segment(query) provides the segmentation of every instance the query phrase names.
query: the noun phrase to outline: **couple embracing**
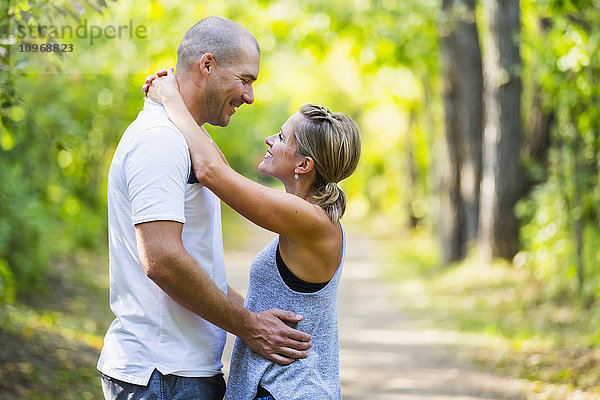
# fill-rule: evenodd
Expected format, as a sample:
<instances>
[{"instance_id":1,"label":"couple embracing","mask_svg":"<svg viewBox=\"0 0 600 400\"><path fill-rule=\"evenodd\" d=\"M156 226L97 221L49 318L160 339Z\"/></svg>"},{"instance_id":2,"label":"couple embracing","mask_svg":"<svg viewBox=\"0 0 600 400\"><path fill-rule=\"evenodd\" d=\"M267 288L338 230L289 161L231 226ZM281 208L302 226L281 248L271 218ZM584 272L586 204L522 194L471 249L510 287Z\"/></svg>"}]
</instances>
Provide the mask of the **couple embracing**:
<instances>
[{"instance_id":1,"label":"couple embracing","mask_svg":"<svg viewBox=\"0 0 600 400\"><path fill-rule=\"evenodd\" d=\"M247 179L230 168L225 159L202 125L227 126L237 107L254 102L252 85L259 73L260 46L254 36L240 25L223 17L207 17L188 30L177 50L177 67L148 78L144 87L148 97L136 120L126 129L114 154L108 178L110 305L116 317L107 332L98 365L106 399L278 399L340 399L337 293L345 251L345 233L338 219L344 214L346 198L336 184L353 173L360 155L359 127L348 116L311 104L304 105L282 125L280 132L266 138L268 149L258 168L261 173L281 180L286 191L271 189ZM279 235L256 256L251 266L248 291L245 299L226 284L219 198L250 221ZM221 359L227 331L237 336L226 390Z\"/></svg>"}]
</instances>

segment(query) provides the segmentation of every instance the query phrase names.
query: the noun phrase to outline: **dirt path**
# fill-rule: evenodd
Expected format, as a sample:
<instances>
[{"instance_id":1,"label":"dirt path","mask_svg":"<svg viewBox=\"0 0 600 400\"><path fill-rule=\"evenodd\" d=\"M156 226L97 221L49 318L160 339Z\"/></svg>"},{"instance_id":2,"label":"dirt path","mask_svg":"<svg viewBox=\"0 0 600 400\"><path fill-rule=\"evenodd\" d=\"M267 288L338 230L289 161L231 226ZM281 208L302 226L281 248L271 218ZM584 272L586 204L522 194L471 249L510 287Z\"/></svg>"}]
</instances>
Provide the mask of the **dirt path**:
<instances>
[{"instance_id":1,"label":"dirt path","mask_svg":"<svg viewBox=\"0 0 600 400\"><path fill-rule=\"evenodd\" d=\"M432 329L421 328L418 323L407 319L392 298L390 287L379 279L379 271L373 256L376 252L375 243L348 231L348 249L339 294L340 352L340 375L344 400L400 400L409 399L464 400L523 399L521 385L516 381L511 381L478 371L460 358L460 349L449 344L442 333ZM256 231L243 250L226 250L226 264L230 285L245 294L248 268L253 257L274 236L264 230L248 227ZM229 335L224 357L226 375L231 351L232 337Z\"/></svg>"}]
</instances>

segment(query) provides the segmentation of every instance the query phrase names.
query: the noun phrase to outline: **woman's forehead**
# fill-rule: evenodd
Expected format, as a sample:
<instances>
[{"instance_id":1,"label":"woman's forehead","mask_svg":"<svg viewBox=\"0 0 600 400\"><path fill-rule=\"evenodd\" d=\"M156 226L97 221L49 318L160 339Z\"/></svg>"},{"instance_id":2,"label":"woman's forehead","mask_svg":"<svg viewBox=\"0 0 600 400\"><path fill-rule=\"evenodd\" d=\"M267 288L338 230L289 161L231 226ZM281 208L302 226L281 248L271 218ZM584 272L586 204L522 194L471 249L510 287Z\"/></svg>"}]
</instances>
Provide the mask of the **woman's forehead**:
<instances>
[{"instance_id":1,"label":"woman's forehead","mask_svg":"<svg viewBox=\"0 0 600 400\"><path fill-rule=\"evenodd\" d=\"M284 130L288 132L293 131L300 115L296 113L291 116L288 119L282 126L282 131Z\"/></svg>"}]
</instances>

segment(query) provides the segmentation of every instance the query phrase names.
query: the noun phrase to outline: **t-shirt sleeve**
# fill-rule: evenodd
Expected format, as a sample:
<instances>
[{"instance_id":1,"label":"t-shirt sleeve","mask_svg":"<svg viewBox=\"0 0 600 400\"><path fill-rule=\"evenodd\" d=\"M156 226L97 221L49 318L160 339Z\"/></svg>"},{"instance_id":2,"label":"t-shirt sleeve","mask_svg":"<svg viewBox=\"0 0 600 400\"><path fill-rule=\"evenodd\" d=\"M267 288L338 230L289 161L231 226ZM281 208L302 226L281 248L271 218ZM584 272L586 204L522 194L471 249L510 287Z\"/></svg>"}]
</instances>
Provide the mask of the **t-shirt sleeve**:
<instances>
[{"instance_id":1,"label":"t-shirt sleeve","mask_svg":"<svg viewBox=\"0 0 600 400\"><path fill-rule=\"evenodd\" d=\"M129 199L131 204L133 225L145 222L161 220L168 220L185 223L185 192L190 169L190 161L186 143L180 133L171 128L159 126L145 130L133 141L124 161L124 169Z\"/></svg>"}]
</instances>

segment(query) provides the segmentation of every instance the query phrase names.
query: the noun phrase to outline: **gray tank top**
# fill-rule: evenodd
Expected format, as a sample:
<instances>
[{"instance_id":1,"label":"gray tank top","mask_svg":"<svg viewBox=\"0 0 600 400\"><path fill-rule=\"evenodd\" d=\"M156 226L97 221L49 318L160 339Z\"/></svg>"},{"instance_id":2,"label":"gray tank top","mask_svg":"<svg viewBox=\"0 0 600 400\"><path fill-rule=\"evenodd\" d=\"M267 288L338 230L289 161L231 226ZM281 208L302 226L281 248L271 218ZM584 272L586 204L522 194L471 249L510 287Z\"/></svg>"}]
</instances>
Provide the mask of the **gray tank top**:
<instances>
[{"instance_id":1,"label":"gray tank top","mask_svg":"<svg viewBox=\"0 0 600 400\"><path fill-rule=\"evenodd\" d=\"M341 391L339 377L339 347L337 313L337 294L345 253L345 234L342 227L343 241L343 251L341 261L333 277L323 289L313 293L301 293L293 291L285 284L280 275L276 263L276 251L279 241L278 236L256 256L250 268L249 285L245 305L250 311L257 312L275 308L294 311L304 317L296 328L312 335L312 347L307 358L298 360L287 366L280 366L260 356L248 348L241 339L236 339L231 362L230 372L225 400L252 400L256 394L259 383L278 400L309 399L341 399Z\"/></svg>"}]
</instances>

